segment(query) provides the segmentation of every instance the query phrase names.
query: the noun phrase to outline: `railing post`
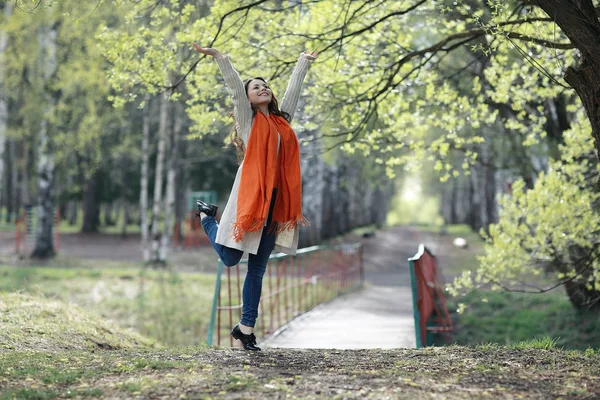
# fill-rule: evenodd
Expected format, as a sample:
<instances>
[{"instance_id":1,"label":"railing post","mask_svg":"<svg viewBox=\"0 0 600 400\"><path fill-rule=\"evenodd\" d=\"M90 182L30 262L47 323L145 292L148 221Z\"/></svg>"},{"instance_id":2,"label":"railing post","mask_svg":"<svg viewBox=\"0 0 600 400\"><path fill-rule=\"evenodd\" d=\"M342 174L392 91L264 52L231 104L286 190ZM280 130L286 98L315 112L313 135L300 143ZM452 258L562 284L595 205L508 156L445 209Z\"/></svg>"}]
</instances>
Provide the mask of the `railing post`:
<instances>
[{"instance_id":1,"label":"railing post","mask_svg":"<svg viewBox=\"0 0 600 400\"><path fill-rule=\"evenodd\" d=\"M422 348L421 334L420 323L420 315L418 307L418 289L415 270L415 262L413 259L409 259L409 266L411 282L411 286L413 303L413 308L415 329L416 343L416 348Z\"/></svg>"},{"instance_id":2,"label":"railing post","mask_svg":"<svg viewBox=\"0 0 600 400\"><path fill-rule=\"evenodd\" d=\"M211 317L208 330L207 345L212 345L213 341L213 337L216 319L217 310L217 306L219 301L220 295L221 280L221 276L223 265L222 261L219 258L216 280L215 289L211 314Z\"/></svg>"}]
</instances>

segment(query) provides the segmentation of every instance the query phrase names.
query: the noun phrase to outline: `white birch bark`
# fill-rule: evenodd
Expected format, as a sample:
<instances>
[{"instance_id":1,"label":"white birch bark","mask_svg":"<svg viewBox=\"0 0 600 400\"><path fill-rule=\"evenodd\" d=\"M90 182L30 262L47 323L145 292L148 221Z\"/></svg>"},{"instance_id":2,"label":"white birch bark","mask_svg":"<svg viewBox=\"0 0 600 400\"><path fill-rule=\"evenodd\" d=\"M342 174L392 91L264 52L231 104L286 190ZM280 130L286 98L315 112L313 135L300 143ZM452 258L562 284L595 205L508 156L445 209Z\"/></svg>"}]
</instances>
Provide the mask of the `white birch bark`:
<instances>
[{"instance_id":1,"label":"white birch bark","mask_svg":"<svg viewBox=\"0 0 600 400\"><path fill-rule=\"evenodd\" d=\"M0 204L2 204L2 191L4 180L4 161L8 113L8 107L5 89L1 83L5 81L4 72L4 57L8 42L7 33L5 30L0 27ZM12 14L13 6L13 2L7 2L4 6L4 21L7 21Z\"/></svg>"},{"instance_id":2,"label":"white birch bark","mask_svg":"<svg viewBox=\"0 0 600 400\"><path fill-rule=\"evenodd\" d=\"M46 103L42 120L40 126L39 136L37 177L38 183L38 207L36 239L32 257L41 258L46 258L54 255L53 233L54 215L54 201L53 197L54 181L54 161L50 141L48 117L54 110L54 99L50 93L45 93ZM57 33L55 29L44 26L40 28L38 37L40 48L40 65L42 69L43 82L49 81L56 71L57 67L56 47Z\"/></svg>"},{"instance_id":3,"label":"white birch bark","mask_svg":"<svg viewBox=\"0 0 600 400\"><path fill-rule=\"evenodd\" d=\"M168 114L167 110L169 104L165 93L160 98L160 108L159 131L158 146L155 173L155 180L151 236L152 240L151 253L151 262L160 262L160 256L159 251L160 249L160 236L159 223L162 200L162 185L164 170L165 147L168 128Z\"/></svg>"},{"instance_id":4,"label":"white birch bark","mask_svg":"<svg viewBox=\"0 0 600 400\"><path fill-rule=\"evenodd\" d=\"M144 263L148 263L150 260L149 229L147 221L148 201L148 187L149 153L150 121L150 96L146 95L144 100L143 123L142 156L140 191L140 213L141 235L142 243L141 243L143 259Z\"/></svg>"},{"instance_id":5,"label":"white birch bark","mask_svg":"<svg viewBox=\"0 0 600 400\"><path fill-rule=\"evenodd\" d=\"M165 262L167 261L169 247L171 242L171 235L173 231L173 217L175 209L175 185L177 174L177 165L179 141L180 135L182 128L180 104L175 103L173 113L175 119L174 124L173 132L168 146L169 152L166 195L165 210L165 216L163 230L163 234L161 240L160 261Z\"/></svg>"},{"instance_id":6,"label":"white birch bark","mask_svg":"<svg viewBox=\"0 0 600 400\"><path fill-rule=\"evenodd\" d=\"M11 201L13 211L18 214L20 208L19 204L18 175L18 165L16 155L16 140L10 140L8 146L9 156L12 162L11 171L12 176L11 180L12 184Z\"/></svg>"}]
</instances>

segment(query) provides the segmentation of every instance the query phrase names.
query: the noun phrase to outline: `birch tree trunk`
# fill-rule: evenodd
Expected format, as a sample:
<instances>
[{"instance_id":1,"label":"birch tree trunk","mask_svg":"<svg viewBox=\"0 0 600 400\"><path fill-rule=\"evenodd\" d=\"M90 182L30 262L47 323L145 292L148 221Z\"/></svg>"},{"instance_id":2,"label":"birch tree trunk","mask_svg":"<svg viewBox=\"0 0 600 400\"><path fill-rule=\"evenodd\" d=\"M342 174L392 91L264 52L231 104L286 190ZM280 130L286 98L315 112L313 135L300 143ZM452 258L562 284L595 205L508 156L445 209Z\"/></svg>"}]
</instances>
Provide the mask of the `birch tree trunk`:
<instances>
[{"instance_id":1,"label":"birch tree trunk","mask_svg":"<svg viewBox=\"0 0 600 400\"><path fill-rule=\"evenodd\" d=\"M4 186L4 161L8 113L8 107L5 88L1 86L0 87L0 205L3 201L2 196L2 189ZM0 82L5 82L4 73L4 54L6 50L8 41L6 31L0 27ZM7 2L4 6L4 21L8 20L12 13L13 6L13 2Z\"/></svg>"},{"instance_id":2,"label":"birch tree trunk","mask_svg":"<svg viewBox=\"0 0 600 400\"><path fill-rule=\"evenodd\" d=\"M162 187L163 180L165 151L168 127L168 108L169 104L165 93L160 98L159 138L156 163L153 207L152 224L152 232L151 262L156 263L160 262L160 235L159 224L162 199Z\"/></svg>"},{"instance_id":3,"label":"birch tree trunk","mask_svg":"<svg viewBox=\"0 0 600 400\"><path fill-rule=\"evenodd\" d=\"M38 182L38 203L37 228L35 244L31 257L48 258L55 254L53 241L54 207L53 191L54 187L54 165L48 119L54 108L54 99L51 93L44 93L46 105L40 126L39 137L37 178ZM52 78L57 69L57 31L52 27L42 26L38 33L38 37L40 48L40 65L42 69L42 76L44 85Z\"/></svg>"},{"instance_id":4,"label":"birch tree trunk","mask_svg":"<svg viewBox=\"0 0 600 400\"><path fill-rule=\"evenodd\" d=\"M23 205L27 207L32 205L30 189L31 181L30 172L30 168L31 160L30 153L31 149L30 149L28 144L24 143L23 161L22 168L22 174L21 197L21 201Z\"/></svg>"},{"instance_id":5,"label":"birch tree trunk","mask_svg":"<svg viewBox=\"0 0 600 400\"><path fill-rule=\"evenodd\" d=\"M150 96L146 95L144 100L143 121L142 157L140 191L140 214L141 236L142 242L141 244L144 264L150 262L149 229L147 221L148 199L148 188L149 152L150 122Z\"/></svg>"},{"instance_id":6,"label":"birch tree trunk","mask_svg":"<svg viewBox=\"0 0 600 400\"><path fill-rule=\"evenodd\" d=\"M17 218L20 207L19 200L18 168L17 157L16 144L16 140L10 140L8 149L10 158L12 160L11 169L11 180L12 184L11 201L13 212L17 214L15 214L15 219Z\"/></svg>"},{"instance_id":7,"label":"birch tree trunk","mask_svg":"<svg viewBox=\"0 0 600 400\"><path fill-rule=\"evenodd\" d=\"M169 152L166 195L165 211L165 215L160 253L160 261L166 263L168 254L168 250L171 242L171 233L173 232L172 221L175 210L175 187L177 172L177 165L179 142L182 125L181 111L179 103L175 103L173 109L173 113L175 120L172 135L166 135L172 137L168 144Z\"/></svg>"}]
</instances>

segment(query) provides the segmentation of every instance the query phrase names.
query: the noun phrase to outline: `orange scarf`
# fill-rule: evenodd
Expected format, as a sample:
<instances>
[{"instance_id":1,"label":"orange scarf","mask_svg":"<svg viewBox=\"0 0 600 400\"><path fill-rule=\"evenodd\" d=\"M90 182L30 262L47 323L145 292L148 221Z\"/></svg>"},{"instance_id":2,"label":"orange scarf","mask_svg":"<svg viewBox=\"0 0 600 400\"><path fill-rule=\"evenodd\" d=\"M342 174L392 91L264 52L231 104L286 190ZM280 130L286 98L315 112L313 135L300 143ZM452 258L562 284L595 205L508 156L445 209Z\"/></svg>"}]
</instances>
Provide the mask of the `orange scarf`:
<instances>
[{"instance_id":1,"label":"orange scarf","mask_svg":"<svg viewBox=\"0 0 600 400\"><path fill-rule=\"evenodd\" d=\"M296 226L308 224L302 214L302 202L300 160L300 154L298 142L295 134L288 122L284 118L272 114L267 116L261 112L257 112L253 124L247 146L242 168L241 181L238 196L236 221L233 227L233 236L237 242L241 241L246 233L262 230L267 220L272 198L273 189L278 188L270 226L265 228L276 234L284 230L293 230ZM278 157L278 136L280 136Z\"/></svg>"}]
</instances>

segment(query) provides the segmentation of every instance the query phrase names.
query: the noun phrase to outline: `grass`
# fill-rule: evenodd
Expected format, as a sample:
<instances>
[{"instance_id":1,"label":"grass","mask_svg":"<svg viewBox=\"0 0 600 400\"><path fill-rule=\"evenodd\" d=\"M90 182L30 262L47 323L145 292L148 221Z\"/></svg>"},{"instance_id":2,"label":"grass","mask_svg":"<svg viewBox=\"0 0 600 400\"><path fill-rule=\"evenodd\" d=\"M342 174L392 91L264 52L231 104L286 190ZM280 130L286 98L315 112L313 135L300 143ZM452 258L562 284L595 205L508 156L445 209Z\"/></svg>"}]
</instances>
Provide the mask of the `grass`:
<instances>
[{"instance_id":1,"label":"grass","mask_svg":"<svg viewBox=\"0 0 600 400\"><path fill-rule=\"evenodd\" d=\"M456 324L452 342L463 345L473 345L487 343L497 343L515 347L521 342L533 341L540 348L557 347L582 350L600 347L600 337L597 333L600 329L600 320L597 314L592 312L581 312L574 309L565 294L560 289L542 294L531 294L507 292L475 291L462 298L449 301L448 306L450 311L456 310L458 302L466 304L466 310L453 316Z\"/></svg>"},{"instance_id":2,"label":"grass","mask_svg":"<svg viewBox=\"0 0 600 400\"><path fill-rule=\"evenodd\" d=\"M485 350L454 346L444 348L373 350L311 350L271 349L255 354L235 349L219 349L194 346L183 348L153 349L127 349L115 351L72 351L25 353L21 352L0 352L0 399L109 398L211 398L230 399L253 398L326 399L377 399L386 398L403 399L426 398L467 399L476 398L591 398L600 392L600 353L568 352L558 349L541 349L531 346L518 349L496 346Z\"/></svg>"},{"instance_id":3,"label":"grass","mask_svg":"<svg viewBox=\"0 0 600 400\"><path fill-rule=\"evenodd\" d=\"M215 278L214 274L190 273L181 273L163 270L150 270L136 267L107 269L27 267L0 266L0 293L9 293L19 291L46 298L76 304L99 315L126 329L133 329L154 340L167 345L188 345L199 344L205 341L209 321Z\"/></svg>"},{"instance_id":4,"label":"grass","mask_svg":"<svg viewBox=\"0 0 600 400\"><path fill-rule=\"evenodd\" d=\"M600 336L596 335L600 328L600 320L597 314L581 312L574 309L565 293L562 287L543 294L534 294L514 292L498 292L482 289L474 291L463 297L448 300L448 308L452 315L455 325L455 330L451 337L440 335L435 340L437 346L452 343L483 347L487 344L499 344L509 346L517 346L521 343L536 344L541 348L555 346L562 348L584 350L590 347L595 348L600 347ZM419 230L433 233L436 240L440 240L442 253L438 255L442 270L447 282L451 282L452 277L459 275L465 270L475 271L479 264L477 256L484 253L484 243L477 233L471 231L467 225L452 225L445 228L446 234L440 234L438 225L420 225ZM465 238L469 244L469 249L459 249L443 244L443 238L448 236L447 241L451 242L452 238L458 236ZM546 277L527 281L541 287L549 285ZM465 310L458 314L459 304L465 305Z\"/></svg>"},{"instance_id":5,"label":"grass","mask_svg":"<svg viewBox=\"0 0 600 400\"><path fill-rule=\"evenodd\" d=\"M131 331L124 330L92 313L87 312L77 306L40 297L16 293L0 294L0 324L3 328L0 332L0 350L33 351L90 350L102 348L111 349L119 349L153 345L151 341ZM62 371L51 381L68 381L75 378L68 371Z\"/></svg>"}]
</instances>

